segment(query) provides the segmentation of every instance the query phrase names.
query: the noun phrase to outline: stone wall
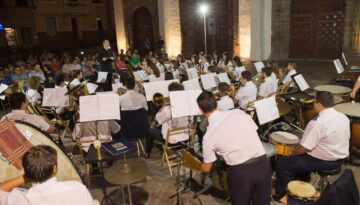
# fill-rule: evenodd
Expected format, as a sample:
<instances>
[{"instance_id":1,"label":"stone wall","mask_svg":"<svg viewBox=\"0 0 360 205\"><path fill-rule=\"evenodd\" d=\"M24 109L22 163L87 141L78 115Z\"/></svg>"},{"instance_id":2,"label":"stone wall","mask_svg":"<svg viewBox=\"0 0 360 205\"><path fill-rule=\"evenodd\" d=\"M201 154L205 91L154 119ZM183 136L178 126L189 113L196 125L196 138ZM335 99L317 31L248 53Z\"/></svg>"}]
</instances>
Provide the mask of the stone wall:
<instances>
[{"instance_id":1,"label":"stone wall","mask_svg":"<svg viewBox=\"0 0 360 205\"><path fill-rule=\"evenodd\" d=\"M360 0L346 0L345 15L344 35L343 48L344 52L347 57L350 64L355 63L359 64L360 62Z\"/></svg>"}]
</instances>

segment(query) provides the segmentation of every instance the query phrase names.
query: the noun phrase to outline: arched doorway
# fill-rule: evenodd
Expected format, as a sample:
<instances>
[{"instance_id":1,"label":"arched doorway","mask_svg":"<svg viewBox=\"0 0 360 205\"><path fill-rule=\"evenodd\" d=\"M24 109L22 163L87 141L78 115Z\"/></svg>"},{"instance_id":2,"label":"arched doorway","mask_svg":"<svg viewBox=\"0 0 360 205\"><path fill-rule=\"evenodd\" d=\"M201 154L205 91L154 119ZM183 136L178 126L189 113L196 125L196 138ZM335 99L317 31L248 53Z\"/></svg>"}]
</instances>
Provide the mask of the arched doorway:
<instances>
[{"instance_id":1,"label":"arched doorway","mask_svg":"<svg viewBox=\"0 0 360 205\"><path fill-rule=\"evenodd\" d=\"M149 39L151 44L154 44L154 38L153 29L152 18L150 13L148 9L144 7L140 7L134 12L133 17L133 40L134 48L137 49L142 55L144 52L144 45L147 38Z\"/></svg>"}]
</instances>

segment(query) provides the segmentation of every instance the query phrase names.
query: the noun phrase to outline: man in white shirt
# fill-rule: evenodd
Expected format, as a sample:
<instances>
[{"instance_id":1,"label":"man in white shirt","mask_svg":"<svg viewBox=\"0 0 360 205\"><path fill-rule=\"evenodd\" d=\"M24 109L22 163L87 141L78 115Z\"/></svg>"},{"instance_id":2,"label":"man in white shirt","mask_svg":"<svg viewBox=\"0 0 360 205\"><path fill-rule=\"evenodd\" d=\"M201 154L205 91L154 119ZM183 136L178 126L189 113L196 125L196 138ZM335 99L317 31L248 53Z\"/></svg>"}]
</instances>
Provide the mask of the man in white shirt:
<instances>
[{"instance_id":1,"label":"man in white shirt","mask_svg":"<svg viewBox=\"0 0 360 205\"><path fill-rule=\"evenodd\" d=\"M357 91L360 89L360 76L359 76L352 90L351 94L351 98L353 98L353 100L356 96Z\"/></svg>"},{"instance_id":2,"label":"man in white shirt","mask_svg":"<svg viewBox=\"0 0 360 205\"><path fill-rule=\"evenodd\" d=\"M217 159L216 154L221 156L229 167L228 170L228 188L232 204L234 205L247 204L259 205L270 204L271 186L271 166L257 132L258 127L249 115L238 109L226 111L221 111L217 110L217 103L214 95L210 92L205 91L196 99L199 107L210 122L202 142L203 148L203 155L204 161L202 165L202 171L207 172L211 170L213 164Z\"/></svg>"},{"instance_id":3,"label":"man in white shirt","mask_svg":"<svg viewBox=\"0 0 360 205\"><path fill-rule=\"evenodd\" d=\"M234 108L234 102L232 98L230 96L229 98L230 92L230 87L227 83L223 82L219 83L218 87L220 98L217 102L218 106L218 109L222 111L229 110Z\"/></svg>"},{"instance_id":4,"label":"man in white shirt","mask_svg":"<svg viewBox=\"0 0 360 205\"><path fill-rule=\"evenodd\" d=\"M145 140L145 147L148 157L150 156L153 145L154 139L164 143L167 137L167 134L170 129L179 128L187 126L188 122L188 118L186 117L172 118L171 112L170 101L169 99L164 99L164 103L162 107L155 116L156 121L161 125L161 130L157 128L150 128L147 136ZM174 135L170 137L168 142L171 144L176 144L180 142L185 141L189 139L188 133L182 133ZM177 91L184 90L184 86L180 84L175 82L169 85L168 89L171 93L171 91Z\"/></svg>"},{"instance_id":5,"label":"man in white shirt","mask_svg":"<svg viewBox=\"0 0 360 205\"><path fill-rule=\"evenodd\" d=\"M70 83L69 86L71 89L80 84L82 79L83 79L82 71L81 70L77 70L73 72L72 75L73 79Z\"/></svg>"},{"instance_id":6,"label":"man in white shirt","mask_svg":"<svg viewBox=\"0 0 360 205\"><path fill-rule=\"evenodd\" d=\"M120 100L120 106L121 110L135 110L143 108L148 111L148 107L147 102L145 96L135 91L135 81L133 78L129 78L126 82L125 80L125 84L127 91L125 94L119 96Z\"/></svg>"},{"instance_id":7,"label":"man in white shirt","mask_svg":"<svg viewBox=\"0 0 360 205\"><path fill-rule=\"evenodd\" d=\"M264 98L268 97L276 93L277 87L277 80L274 80L271 76L272 72L273 73L271 68L269 67L265 67L263 68L262 69L261 76L264 80L264 82L260 85L258 95L259 97Z\"/></svg>"},{"instance_id":8,"label":"man in white shirt","mask_svg":"<svg viewBox=\"0 0 360 205\"><path fill-rule=\"evenodd\" d=\"M288 65L288 72L284 78L283 81L283 85L291 87L294 87L295 85L295 84L292 79L291 76L295 75L297 73L295 69L296 65L294 62L289 62Z\"/></svg>"},{"instance_id":9,"label":"man in white shirt","mask_svg":"<svg viewBox=\"0 0 360 205\"><path fill-rule=\"evenodd\" d=\"M292 156L282 158L277 162L275 188L278 199L279 198L286 194L287 183L297 178L309 178L309 173L316 171L329 170L337 168L343 163L345 158L349 155L350 123L348 118L343 114L337 111L333 108L334 102L334 96L329 92L324 91L316 93L314 108L319 115L316 117L307 125L300 143L296 147Z\"/></svg>"},{"instance_id":10,"label":"man in white shirt","mask_svg":"<svg viewBox=\"0 0 360 205\"><path fill-rule=\"evenodd\" d=\"M2 117L1 121L6 120L17 120L26 122L31 124L35 126L41 130L45 132L51 133L55 131L55 127L47 122L42 118L41 117L34 114L30 114L26 113L27 109L27 105L25 99L26 98L25 94L16 92L10 95L9 100L12 110L12 112Z\"/></svg>"},{"instance_id":11,"label":"man in white shirt","mask_svg":"<svg viewBox=\"0 0 360 205\"><path fill-rule=\"evenodd\" d=\"M0 204L9 205L75 205L94 205L94 201L86 187L82 184L76 181L65 181L63 182L57 181L56 175L57 169L57 154L55 149L47 145L38 145L29 149L24 155L22 159L22 164L25 174L16 178L7 181L0 184ZM26 184L26 182L32 183L32 187L27 190L18 189L17 187Z\"/></svg>"},{"instance_id":12,"label":"man in white shirt","mask_svg":"<svg viewBox=\"0 0 360 205\"><path fill-rule=\"evenodd\" d=\"M157 67L159 69L160 73L163 73L165 70L164 64L163 66L159 61L158 63L158 59L156 57L152 57L151 60L153 65Z\"/></svg>"},{"instance_id":13,"label":"man in white shirt","mask_svg":"<svg viewBox=\"0 0 360 205\"><path fill-rule=\"evenodd\" d=\"M200 69L199 67L200 71L201 74L205 74L209 72L209 68L210 64L207 59L205 55L201 55L200 58L200 65L199 63Z\"/></svg>"},{"instance_id":14,"label":"man in white shirt","mask_svg":"<svg viewBox=\"0 0 360 205\"><path fill-rule=\"evenodd\" d=\"M252 77L250 72L248 71L243 71L241 74L240 80L243 86L237 92L235 98L238 102L239 105L241 109L245 109L247 107L248 103L255 101L257 98L257 89L256 85L252 82Z\"/></svg>"}]
</instances>

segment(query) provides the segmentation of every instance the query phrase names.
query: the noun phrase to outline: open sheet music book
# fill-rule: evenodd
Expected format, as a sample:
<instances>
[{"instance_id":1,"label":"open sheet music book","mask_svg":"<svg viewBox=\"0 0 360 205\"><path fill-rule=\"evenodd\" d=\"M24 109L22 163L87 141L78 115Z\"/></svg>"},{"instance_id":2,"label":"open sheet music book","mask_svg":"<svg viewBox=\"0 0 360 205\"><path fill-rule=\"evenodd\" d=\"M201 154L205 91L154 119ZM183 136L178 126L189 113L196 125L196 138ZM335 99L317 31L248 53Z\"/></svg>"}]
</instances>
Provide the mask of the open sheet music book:
<instances>
[{"instance_id":1,"label":"open sheet music book","mask_svg":"<svg viewBox=\"0 0 360 205\"><path fill-rule=\"evenodd\" d=\"M120 120L120 106L119 97L118 95L113 93L111 94L102 94L100 93L96 95L82 96L80 98L80 122L84 122L102 120L113 120L115 119Z\"/></svg>"},{"instance_id":2,"label":"open sheet music book","mask_svg":"<svg viewBox=\"0 0 360 205\"><path fill-rule=\"evenodd\" d=\"M145 90L145 93L147 101L152 101L153 95L156 93L161 93L164 97L168 97L169 96L168 85L174 82L179 82L179 80L175 79L176 80L159 81L144 83L142 84Z\"/></svg>"},{"instance_id":3,"label":"open sheet music book","mask_svg":"<svg viewBox=\"0 0 360 205\"><path fill-rule=\"evenodd\" d=\"M272 97L265 98L254 102L254 105L256 110L257 116L259 120L260 125L270 122L280 117L278 108L276 103L275 96L270 96Z\"/></svg>"},{"instance_id":4,"label":"open sheet music book","mask_svg":"<svg viewBox=\"0 0 360 205\"><path fill-rule=\"evenodd\" d=\"M340 60L338 59L337 59L333 61L334 64L338 74L342 73L343 71L344 73L344 69L343 65L342 65Z\"/></svg>"},{"instance_id":5,"label":"open sheet music book","mask_svg":"<svg viewBox=\"0 0 360 205\"><path fill-rule=\"evenodd\" d=\"M216 84L215 78L216 74L214 73L207 73L209 74L205 74L200 76L201 80L204 90L207 90L212 88L217 87L217 82Z\"/></svg>"},{"instance_id":6,"label":"open sheet music book","mask_svg":"<svg viewBox=\"0 0 360 205\"><path fill-rule=\"evenodd\" d=\"M122 83L114 83L116 84L112 84L112 91L116 93L117 93L118 88L123 87L124 87Z\"/></svg>"},{"instance_id":7,"label":"open sheet music book","mask_svg":"<svg viewBox=\"0 0 360 205\"><path fill-rule=\"evenodd\" d=\"M263 70L261 69L265 67L265 66L263 62L261 61L257 61L259 62L255 62L254 65L258 73L259 73Z\"/></svg>"},{"instance_id":8,"label":"open sheet music book","mask_svg":"<svg viewBox=\"0 0 360 205\"><path fill-rule=\"evenodd\" d=\"M187 90L185 91L176 91L170 92L170 99L172 118L174 118L188 116L193 116L202 114L197 104L197 100L198 96L203 92L200 90Z\"/></svg>"},{"instance_id":9,"label":"open sheet music book","mask_svg":"<svg viewBox=\"0 0 360 205\"><path fill-rule=\"evenodd\" d=\"M86 85L89 93L90 94L96 93L95 92L98 87L98 85L91 83L88 82Z\"/></svg>"},{"instance_id":10,"label":"open sheet music book","mask_svg":"<svg viewBox=\"0 0 360 205\"><path fill-rule=\"evenodd\" d=\"M183 81L182 83L184 86L185 90L202 90L198 79L189 79L191 80Z\"/></svg>"},{"instance_id":11,"label":"open sheet music book","mask_svg":"<svg viewBox=\"0 0 360 205\"><path fill-rule=\"evenodd\" d=\"M227 73L219 73L221 74L217 74L217 79L218 77L219 82L224 82L228 84L229 85L231 85L231 83Z\"/></svg>"},{"instance_id":12,"label":"open sheet music book","mask_svg":"<svg viewBox=\"0 0 360 205\"><path fill-rule=\"evenodd\" d=\"M103 72L99 71L98 73L98 77L96 82L99 83L105 83L107 78L108 72Z\"/></svg>"},{"instance_id":13,"label":"open sheet music book","mask_svg":"<svg viewBox=\"0 0 360 205\"><path fill-rule=\"evenodd\" d=\"M298 73L296 74L292 76L291 76L298 87L301 91L302 92L308 89L309 87L310 89L310 87L304 78L302 74Z\"/></svg>"},{"instance_id":14,"label":"open sheet music book","mask_svg":"<svg viewBox=\"0 0 360 205\"><path fill-rule=\"evenodd\" d=\"M197 70L195 68L191 68L186 70L188 77L188 79L198 79L199 77Z\"/></svg>"},{"instance_id":15,"label":"open sheet music book","mask_svg":"<svg viewBox=\"0 0 360 205\"><path fill-rule=\"evenodd\" d=\"M147 72L143 70L138 70L140 71L133 72L134 76L136 81L138 81L142 82L147 81L149 80L149 76Z\"/></svg>"},{"instance_id":16,"label":"open sheet music book","mask_svg":"<svg viewBox=\"0 0 360 205\"><path fill-rule=\"evenodd\" d=\"M47 107L52 107L54 106L59 107L63 107L68 106L69 100L68 96L65 95L67 91L67 89L65 88L44 88L42 106Z\"/></svg>"},{"instance_id":17,"label":"open sheet music book","mask_svg":"<svg viewBox=\"0 0 360 205\"><path fill-rule=\"evenodd\" d=\"M0 84L0 94L4 92L8 87L8 85L4 84Z\"/></svg>"}]
</instances>

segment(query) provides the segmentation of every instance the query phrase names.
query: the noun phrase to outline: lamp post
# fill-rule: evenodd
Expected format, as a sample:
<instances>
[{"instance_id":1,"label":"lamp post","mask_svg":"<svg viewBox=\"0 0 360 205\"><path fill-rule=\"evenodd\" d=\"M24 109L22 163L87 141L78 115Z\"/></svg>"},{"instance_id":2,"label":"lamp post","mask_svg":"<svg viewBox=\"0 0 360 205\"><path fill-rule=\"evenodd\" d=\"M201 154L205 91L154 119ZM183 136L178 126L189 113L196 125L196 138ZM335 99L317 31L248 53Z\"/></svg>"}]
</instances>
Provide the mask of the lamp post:
<instances>
[{"instance_id":1,"label":"lamp post","mask_svg":"<svg viewBox=\"0 0 360 205\"><path fill-rule=\"evenodd\" d=\"M208 6L204 4L203 3L200 7L200 11L203 15L204 21L204 42L205 50L205 54L207 54L207 36L206 21L206 17L208 10Z\"/></svg>"}]
</instances>

